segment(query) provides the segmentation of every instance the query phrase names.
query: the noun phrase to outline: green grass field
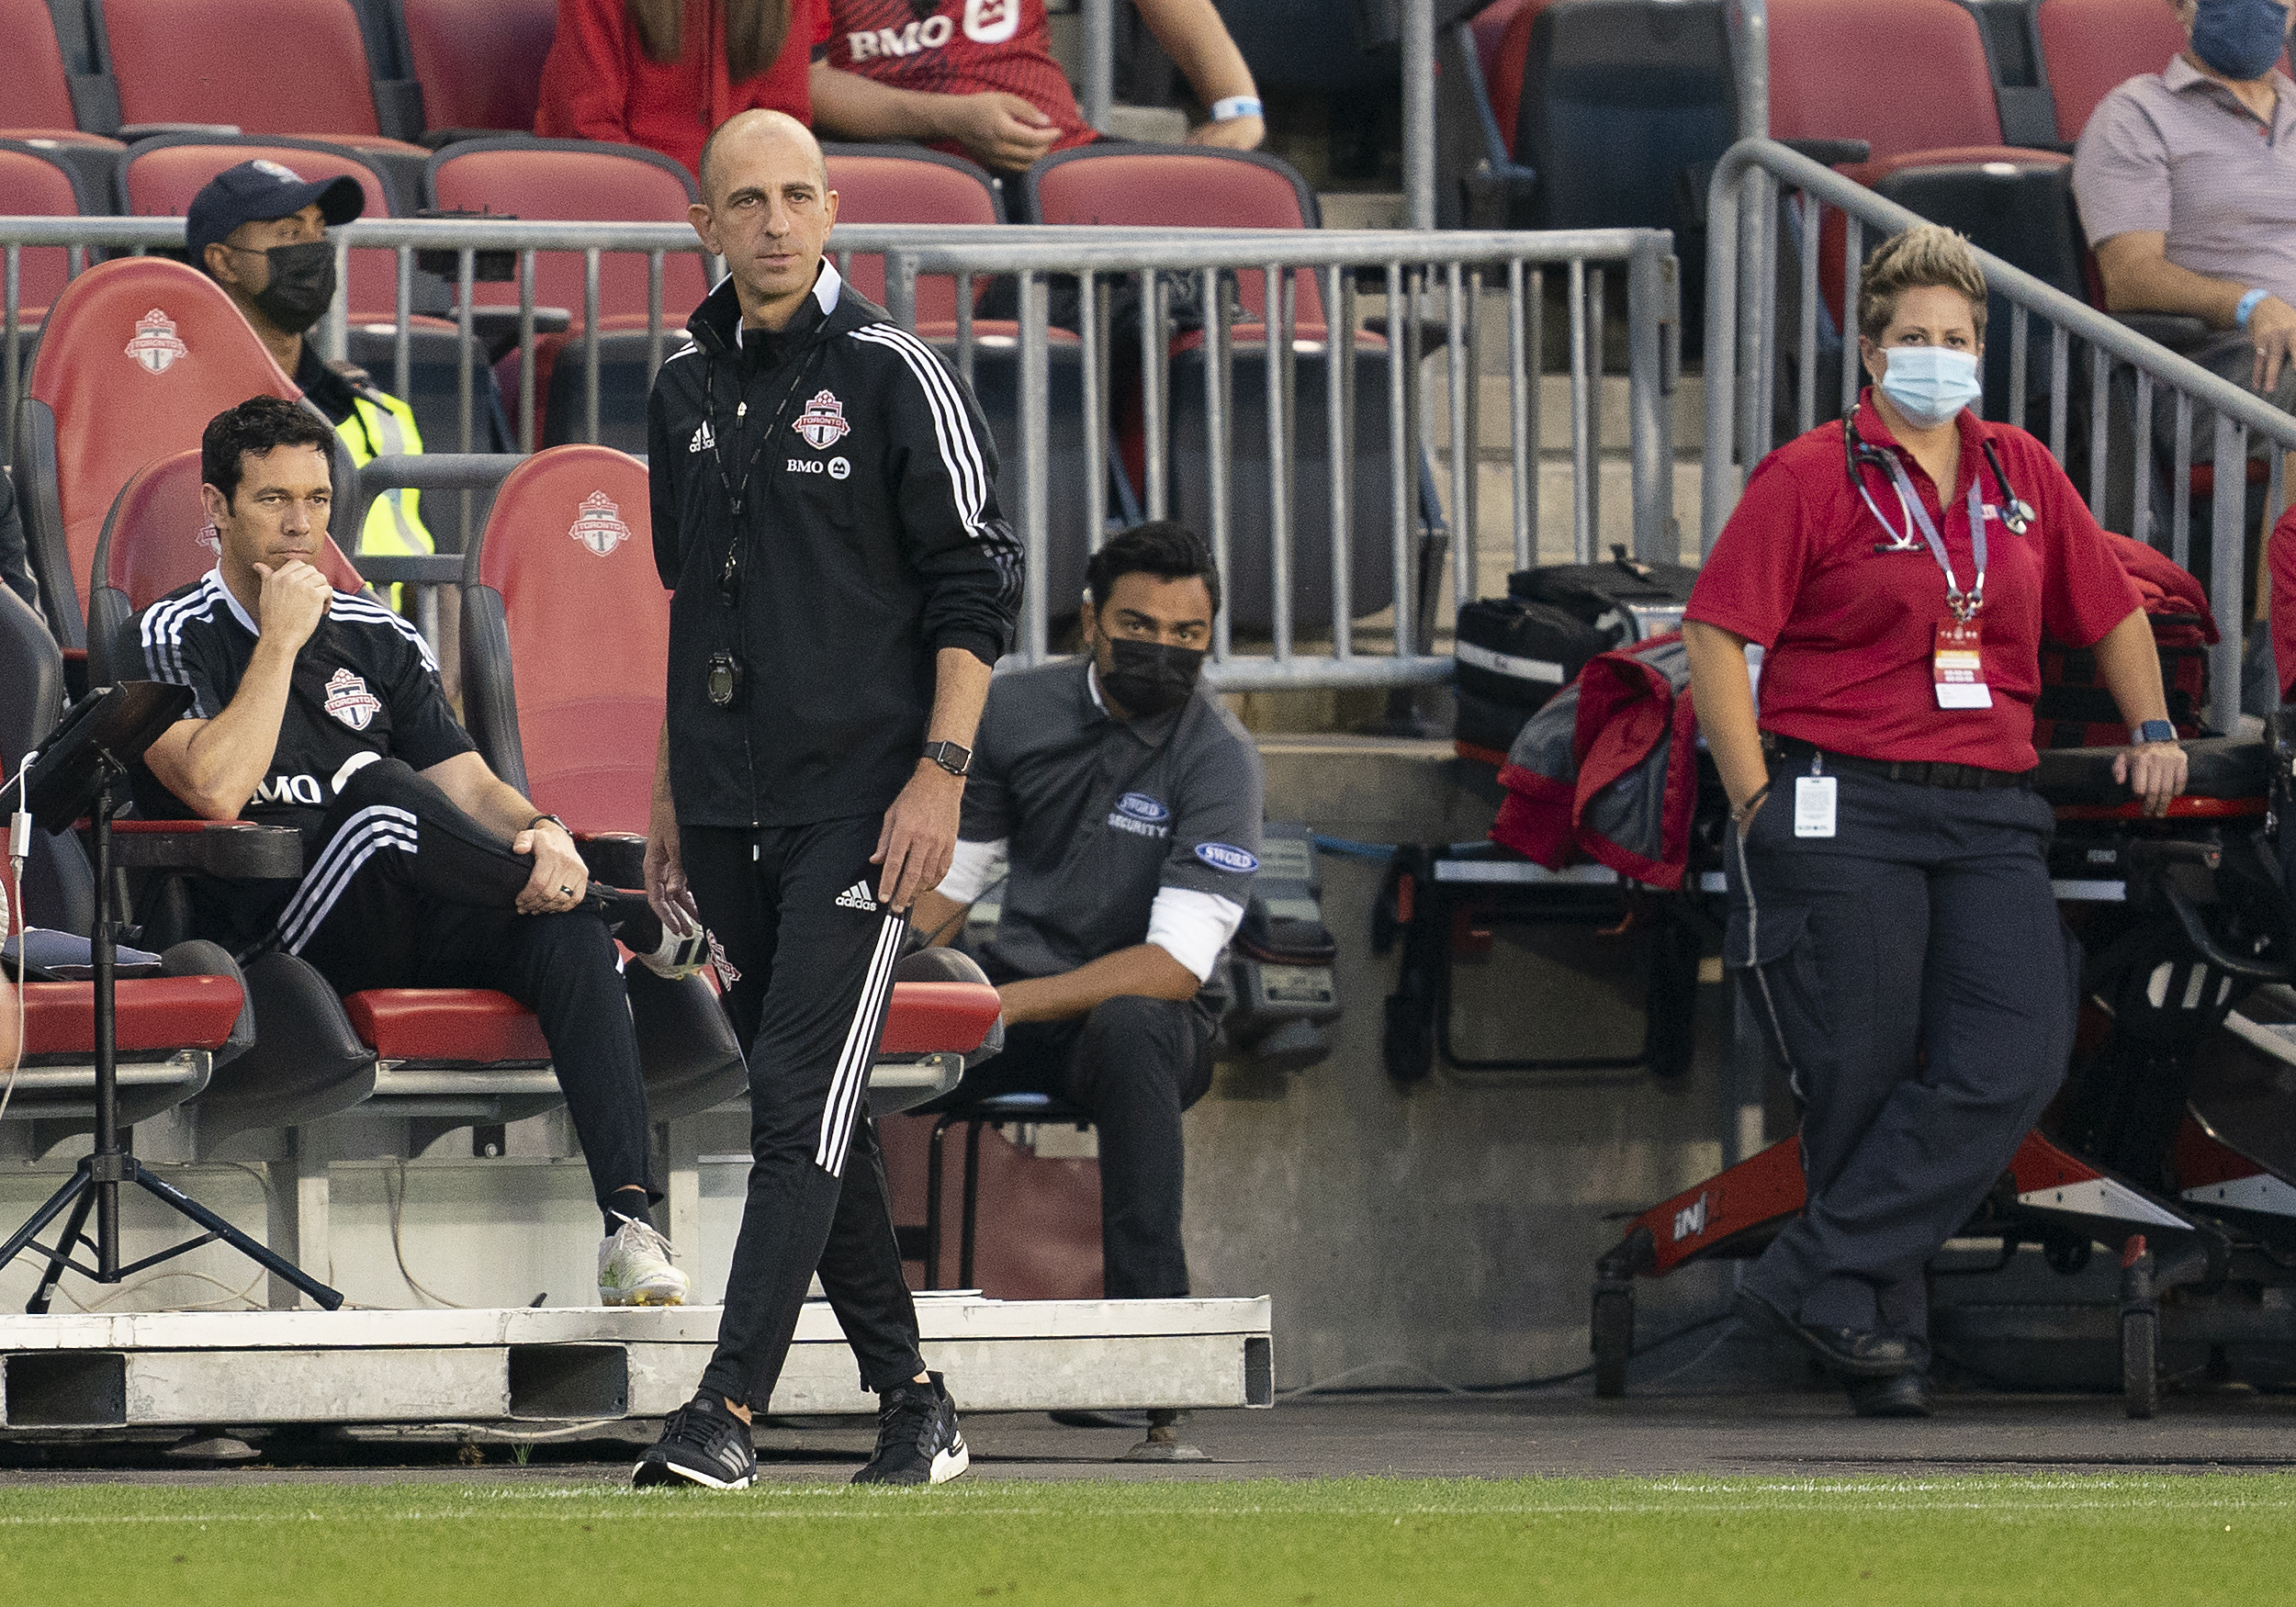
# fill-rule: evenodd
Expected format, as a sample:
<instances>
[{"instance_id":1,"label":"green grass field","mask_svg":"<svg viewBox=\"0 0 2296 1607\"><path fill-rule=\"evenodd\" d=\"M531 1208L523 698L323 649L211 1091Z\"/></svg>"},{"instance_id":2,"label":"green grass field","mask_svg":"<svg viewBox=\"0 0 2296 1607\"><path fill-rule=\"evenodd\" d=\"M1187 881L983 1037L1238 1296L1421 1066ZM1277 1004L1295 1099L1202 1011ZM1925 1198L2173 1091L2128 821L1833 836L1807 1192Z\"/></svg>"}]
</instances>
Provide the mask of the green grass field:
<instances>
[{"instance_id":1,"label":"green grass field","mask_svg":"<svg viewBox=\"0 0 2296 1607\"><path fill-rule=\"evenodd\" d=\"M1349 1479L1313 1482L961 1483L932 1491L857 1491L842 1486L776 1487L735 1495L623 1490L602 1484L474 1486L428 1483L0 1487L0 1601L224 1604L286 1602L568 1607L755 1603L1347 1603L1389 1601L2019 1603L2025 1607L2279 1601L2296 1592L2296 1478L2265 1476L1808 1479L1709 1478L1501 1481Z\"/></svg>"}]
</instances>

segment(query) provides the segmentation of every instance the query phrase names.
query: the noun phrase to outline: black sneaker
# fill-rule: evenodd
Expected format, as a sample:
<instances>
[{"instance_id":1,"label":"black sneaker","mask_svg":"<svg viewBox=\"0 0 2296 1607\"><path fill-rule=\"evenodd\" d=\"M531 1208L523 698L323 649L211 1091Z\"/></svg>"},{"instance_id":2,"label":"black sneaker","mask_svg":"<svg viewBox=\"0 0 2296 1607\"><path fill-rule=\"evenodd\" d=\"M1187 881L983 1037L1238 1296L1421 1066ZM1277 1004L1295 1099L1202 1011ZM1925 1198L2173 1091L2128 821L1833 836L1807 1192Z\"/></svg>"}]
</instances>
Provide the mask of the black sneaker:
<instances>
[{"instance_id":1,"label":"black sneaker","mask_svg":"<svg viewBox=\"0 0 2296 1607\"><path fill-rule=\"evenodd\" d=\"M734 1414L716 1395L701 1395L668 1416L661 1439L646 1451L634 1470L633 1484L637 1488L674 1484L681 1480L717 1489L743 1489L752 1483L757 1469L749 1426Z\"/></svg>"},{"instance_id":2,"label":"black sneaker","mask_svg":"<svg viewBox=\"0 0 2296 1607\"><path fill-rule=\"evenodd\" d=\"M958 1477L969 1467L969 1456L941 1373L929 1373L929 1384L912 1384L883 1396L876 1451L869 1464L853 1477L852 1484L934 1485Z\"/></svg>"}]
</instances>

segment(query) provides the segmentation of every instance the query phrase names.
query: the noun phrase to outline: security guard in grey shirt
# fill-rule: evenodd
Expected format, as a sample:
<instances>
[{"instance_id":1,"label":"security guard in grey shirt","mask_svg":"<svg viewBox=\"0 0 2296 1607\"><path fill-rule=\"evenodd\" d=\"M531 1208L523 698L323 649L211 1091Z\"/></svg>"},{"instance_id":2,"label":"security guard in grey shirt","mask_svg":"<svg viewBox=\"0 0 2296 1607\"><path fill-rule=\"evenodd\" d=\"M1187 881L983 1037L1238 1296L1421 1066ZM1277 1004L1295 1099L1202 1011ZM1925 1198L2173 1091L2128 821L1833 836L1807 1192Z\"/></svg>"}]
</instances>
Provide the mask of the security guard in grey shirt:
<instances>
[{"instance_id":1,"label":"security guard in grey shirt","mask_svg":"<svg viewBox=\"0 0 2296 1607\"><path fill-rule=\"evenodd\" d=\"M960 1098L1026 1091L1056 1095L1089 1111L1099 1135L1105 1293L1112 1298L1186 1296L1189 1285L1180 1234L1183 1168L1181 1116L1210 1086L1213 1044L1226 994L1220 961L1244 912L1257 864L1265 781L1255 745L1197 679L1219 602L1219 577L1205 544L1181 525L1158 522L1119 534L1092 557L1082 616L1087 655L997 677L988 694L951 872L915 909L914 928L946 942L988 884L1000 849L1010 860L998 930L980 958L1003 997L1007 1032L1004 1052L966 1081Z\"/></svg>"}]
</instances>

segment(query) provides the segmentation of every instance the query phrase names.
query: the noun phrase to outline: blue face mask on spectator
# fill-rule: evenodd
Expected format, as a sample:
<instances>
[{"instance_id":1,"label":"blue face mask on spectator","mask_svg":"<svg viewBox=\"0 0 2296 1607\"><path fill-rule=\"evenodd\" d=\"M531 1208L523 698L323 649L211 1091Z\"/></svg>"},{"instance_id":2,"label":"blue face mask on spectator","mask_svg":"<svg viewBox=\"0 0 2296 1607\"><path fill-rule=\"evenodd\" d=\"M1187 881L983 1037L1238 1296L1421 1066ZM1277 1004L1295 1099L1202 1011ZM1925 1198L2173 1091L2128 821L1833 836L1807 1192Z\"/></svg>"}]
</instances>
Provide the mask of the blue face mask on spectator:
<instances>
[{"instance_id":1,"label":"blue face mask on spectator","mask_svg":"<svg viewBox=\"0 0 2296 1607\"><path fill-rule=\"evenodd\" d=\"M2191 38L2192 49L2203 62L2226 77L2239 82L2258 79L2270 73L2287 46L2288 7L2272 0L2199 0Z\"/></svg>"},{"instance_id":2,"label":"blue face mask on spectator","mask_svg":"<svg viewBox=\"0 0 2296 1607\"><path fill-rule=\"evenodd\" d=\"M1919 427L1931 428L1944 423L1979 399L1982 389L1975 355L1939 346L1888 347L1885 371L1880 382L1881 391L1908 421Z\"/></svg>"}]
</instances>

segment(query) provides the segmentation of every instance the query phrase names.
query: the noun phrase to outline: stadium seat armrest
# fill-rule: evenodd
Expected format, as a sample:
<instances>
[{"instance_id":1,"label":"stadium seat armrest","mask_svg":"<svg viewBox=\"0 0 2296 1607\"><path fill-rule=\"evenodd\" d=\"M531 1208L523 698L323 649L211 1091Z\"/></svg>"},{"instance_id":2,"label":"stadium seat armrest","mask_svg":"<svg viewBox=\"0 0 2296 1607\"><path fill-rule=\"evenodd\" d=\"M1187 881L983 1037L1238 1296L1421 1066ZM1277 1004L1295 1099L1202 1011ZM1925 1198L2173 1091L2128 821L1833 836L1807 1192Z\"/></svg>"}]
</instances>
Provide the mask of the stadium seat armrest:
<instances>
[{"instance_id":1,"label":"stadium seat armrest","mask_svg":"<svg viewBox=\"0 0 2296 1607\"><path fill-rule=\"evenodd\" d=\"M1797 153L1826 165L1834 166L1861 163L1871 160L1872 147L1869 141L1849 139L1790 139L1780 142Z\"/></svg>"},{"instance_id":2,"label":"stadium seat armrest","mask_svg":"<svg viewBox=\"0 0 2296 1607\"><path fill-rule=\"evenodd\" d=\"M163 820L118 820L114 823L113 859L125 869L194 871L214 875L246 879L293 880L302 875L301 837L296 829L242 822L202 822Z\"/></svg>"},{"instance_id":3,"label":"stadium seat armrest","mask_svg":"<svg viewBox=\"0 0 2296 1607\"><path fill-rule=\"evenodd\" d=\"M2138 335L2181 354L2199 346L2212 332L2205 320L2195 316L2148 312L2114 313L2116 320Z\"/></svg>"},{"instance_id":4,"label":"stadium seat armrest","mask_svg":"<svg viewBox=\"0 0 2296 1607\"><path fill-rule=\"evenodd\" d=\"M644 887L644 859L647 838L640 834L614 832L576 832L576 846L592 879L611 886L635 890Z\"/></svg>"}]
</instances>

